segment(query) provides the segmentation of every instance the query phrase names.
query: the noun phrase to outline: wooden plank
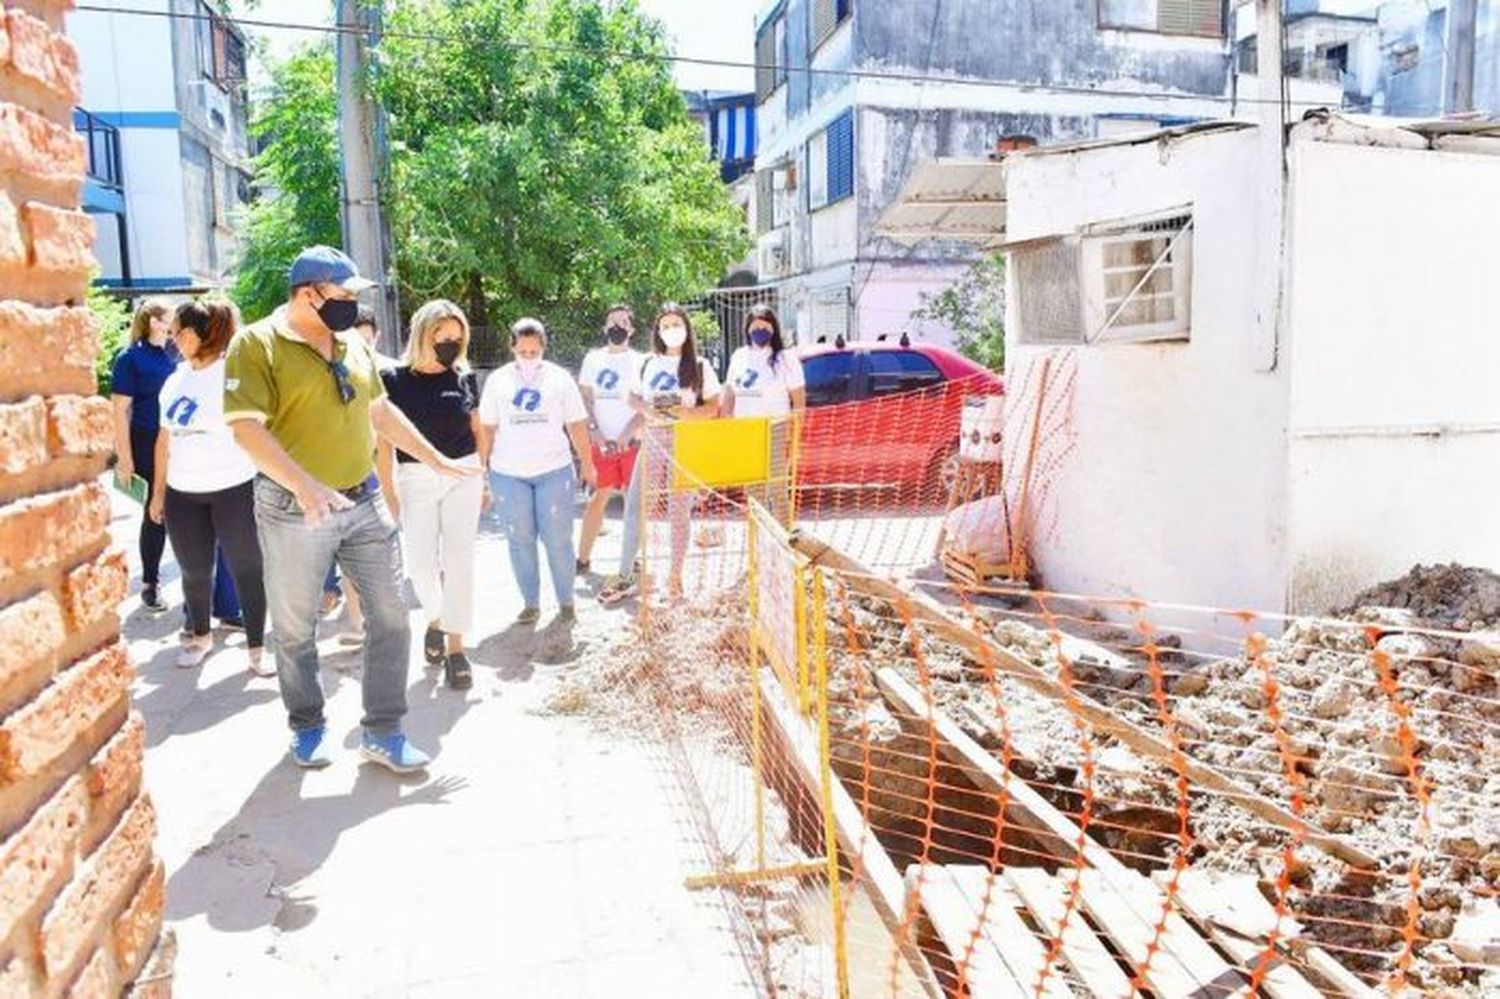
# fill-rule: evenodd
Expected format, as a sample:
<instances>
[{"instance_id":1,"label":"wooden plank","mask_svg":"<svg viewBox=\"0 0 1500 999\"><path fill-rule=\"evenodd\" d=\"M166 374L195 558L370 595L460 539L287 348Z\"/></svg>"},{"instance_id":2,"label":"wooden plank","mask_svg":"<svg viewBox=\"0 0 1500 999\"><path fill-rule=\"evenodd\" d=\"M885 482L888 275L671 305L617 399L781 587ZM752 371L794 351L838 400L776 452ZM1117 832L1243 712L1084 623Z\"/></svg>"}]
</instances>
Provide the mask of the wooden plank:
<instances>
[{"instance_id":1,"label":"wooden plank","mask_svg":"<svg viewBox=\"0 0 1500 999\"><path fill-rule=\"evenodd\" d=\"M1109 734L1143 756L1172 766L1174 747L1164 738L1149 732L1089 698L1074 694L1036 665L1017 656L967 625L955 620L937 603L896 583L878 577L860 563L819 540L798 532L791 535L792 546L815 565L839 571L853 589L903 606L935 634L992 663L1040 695L1056 701L1072 701L1073 709L1098 732ZM1305 841L1352 865L1371 871L1380 869L1376 859L1355 844L1322 830L1207 764L1186 756L1182 765L1187 776L1200 787L1215 790L1258 817L1287 831L1301 831Z\"/></svg>"},{"instance_id":2,"label":"wooden plank","mask_svg":"<svg viewBox=\"0 0 1500 999\"><path fill-rule=\"evenodd\" d=\"M1185 910L1199 920L1209 937L1236 963L1247 978L1252 978L1255 971L1260 965L1265 948L1265 938L1260 935L1248 937L1226 928L1207 915L1198 903L1207 902L1211 912L1214 904L1207 900L1191 901L1186 892L1179 891L1178 896ZM1323 993L1309 983L1278 953L1268 966L1261 983L1261 988L1274 999L1320 999Z\"/></svg>"},{"instance_id":3,"label":"wooden plank","mask_svg":"<svg viewBox=\"0 0 1500 999\"><path fill-rule=\"evenodd\" d=\"M1103 999L1127 999L1134 993L1130 977L1124 973L1106 946L1086 923L1081 912L1077 911L1069 918L1066 931L1061 930L1066 907L1066 891L1062 882L1039 868L1008 867L1004 873L1006 880L1019 896L1033 917L1048 934L1055 938L1061 935L1061 953L1074 974L1093 996Z\"/></svg>"},{"instance_id":4,"label":"wooden plank","mask_svg":"<svg viewBox=\"0 0 1500 999\"><path fill-rule=\"evenodd\" d=\"M862 874L864 887L874 907L898 943L917 981L932 999L941 999L942 992L930 967L917 945L911 927L903 935L901 927L906 918L906 892L901 876L840 780L832 780L831 794L837 837L841 851ZM777 729L783 744L787 746L800 779L816 797L822 786L822 771L817 744L804 721L787 701L779 683L770 671L762 670L757 677L768 721Z\"/></svg>"},{"instance_id":5,"label":"wooden plank","mask_svg":"<svg viewBox=\"0 0 1500 999\"><path fill-rule=\"evenodd\" d=\"M948 873L977 916L982 913L985 919L985 933L1016 979L1028 988L1028 994L1034 996L1036 984L1047 961L1047 946L1016 912L1008 885L1003 879L981 866L964 865L947 867ZM1053 999L1070 999L1073 994L1061 975L1055 973L1047 977L1041 995ZM987 888L987 883L993 877L999 882L992 888ZM987 889L990 897L989 906L984 906Z\"/></svg>"},{"instance_id":6,"label":"wooden plank","mask_svg":"<svg viewBox=\"0 0 1500 999\"><path fill-rule=\"evenodd\" d=\"M919 891L923 908L956 967L962 967L962 978L972 999L1029 999L1031 994L1025 983L1017 978L996 948L996 944L987 931L974 938L980 916L954 880L947 868L940 865L910 868L907 878L908 891Z\"/></svg>"},{"instance_id":7,"label":"wooden plank","mask_svg":"<svg viewBox=\"0 0 1500 999\"><path fill-rule=\"evenodd\" d=\"M1117 898L1132 910L1140 920L1154 930L1159 920L1164 924L1159 944L1159 950L1171 954L1197 981L1207 995L1221 996L1248 994L1248 982L1235 968L1228 964L1198 932L1180 915L1175 906L1162 919L1169 900L1145 875L1130 871L1123 876L1109 872L1086 872L1086 877L1100 879L1113 890Z\"/></svg>"},{"instance_id":8,"label":"wooden plank","mask_svg":"<svg viewBox=\"0 0 1500 999\"><path fill-rule=\"evenodd\" d=\"M928 725L939 742L939 751L956 764L982 789L998 793L1006 778L1004 767L893 669L888 667L876 670L876 684L899 711ZM1175 911L1167 916L1165 933L1158 946L1216 996L1235 992L1243 986L1237 975ZM1153 933L1166 899L1148 879L1128 868L1094 840L1082 836L1084 862L1105 879L1116 897ZM1049 851L1058 850L1058 861L1069 864L1078 853L1079 827L1017 777L1010 776L1007 816L1028 831L1039 828L1048 836Z\"/></svg>"},{"instance_id":9,"label":"wooden plank","mask_svg":"<svg viewBox=\"0 0 1500 999\"><path fill-rule=\"evenodd\" d=\"M1160 949L1151 955L1147 964L1147 952L1155 933L1153 926L1140 916L1098 871L1085 870L1078 873L1079 881L1078 892L1079 904L1131 963L1138 973L1144 965L1146 982L1158 995L1174 997L1206 996L1223 994L1203 990L1203 983L1172 954Z\"/></svg>"},{"instance_id":10,"label":"wooden plank","mask_svg":"<svg viewBox=\"0 0 1500 999\"><path fill-rule=\"evenodd\" d=\"M1260 894L1255 875L1235 875L1189 870L1180 878L1178 895L1185 911L1207 924L1214 941L1252 972L1278 917L1272 905ZM1343 995L1363 999L1373 999L1380 994L1325 951L1309 944L1302 935L1302 925L1287 916L1280 921L1283 946L1299 956L1310 969ZM1279 963L1265 979L1266 991L1277 996L1322 996L1323 992L1290 967Z\"/></svg>"},{"instance_id":11,"label":"wooden plank","mask_svg":"<svg viewBox=\"0 0 1500 999\"><path fill-rule=\"evenodd\" d=\"M919 720L930 727L937 739L939 752L962 770L981 790L998 795L1004 790L1007 797L1006 818L1037 838L1059 864L1072 864L1078 853L1080 838L1085 860L1098 869L1128 873L1128 869L1102 846L1092 839L1081 837L1079 827L1019 777L1007 773L1000 761L971 738L944 712L936 710L935 706L893 668L885 667L875 671L875 683L901 715Z\"/></svg>"}]
</instances>

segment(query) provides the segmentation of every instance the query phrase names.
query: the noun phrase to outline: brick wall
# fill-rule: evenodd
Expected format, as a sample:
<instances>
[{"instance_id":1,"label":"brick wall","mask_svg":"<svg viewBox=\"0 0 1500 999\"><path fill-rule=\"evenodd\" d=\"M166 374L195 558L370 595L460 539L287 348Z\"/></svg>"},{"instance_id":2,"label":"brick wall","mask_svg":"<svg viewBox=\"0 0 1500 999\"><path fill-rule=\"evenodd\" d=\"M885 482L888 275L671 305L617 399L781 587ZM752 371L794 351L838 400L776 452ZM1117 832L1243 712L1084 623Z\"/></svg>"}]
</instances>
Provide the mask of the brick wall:
<instances>
[{"instance_id":1,"label":"brick wall","mask_svg":"<svg viewBox=\"0 0 1500 999\"><path fill-rule=\"evenodd\" d=\"M77 54L62 33L62 17L71 0L5 0L0 17L0 997L169 995L171 948L161 933L165 872L152 850L156 813L140 782L145 729L130 705L131 664L121 637L117 606L126 593L128 574L123 554L109 548L110 499L100 480L111 448L109 402L92 395L97 330L81 303L92 264L93 224L78 208L85 162L84 145L69 124L79 93Z\"/></svg>"}]
</instances>

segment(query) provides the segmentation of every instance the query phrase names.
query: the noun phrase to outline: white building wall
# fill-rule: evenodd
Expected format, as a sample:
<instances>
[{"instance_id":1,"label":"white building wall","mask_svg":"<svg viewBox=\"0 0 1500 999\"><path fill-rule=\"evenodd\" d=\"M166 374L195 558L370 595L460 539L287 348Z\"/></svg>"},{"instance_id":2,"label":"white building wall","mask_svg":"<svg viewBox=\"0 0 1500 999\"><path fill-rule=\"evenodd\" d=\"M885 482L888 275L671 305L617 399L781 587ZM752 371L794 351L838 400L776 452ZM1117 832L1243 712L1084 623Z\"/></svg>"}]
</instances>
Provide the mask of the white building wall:
<instances>
[{"instance_id":1,"label":"white building wall","mask_svg":"<svg viewBox=\"0 0 1500 999\"><path fill-rule=\"evenodd\" d=\"M1418 562L1451 561L1500 569L1500 519L1492 513L1500 485L1500 392L1494 387L1500 359L1494 289L1500 270L1500 157L1300 142L1291 146L1291 273L1287 318L1290 394L1291 605L1296 611L1320 611L1339 605L1372 583L1399 575Z\"/></svg>"},{"instance_id":2,"label":"white building wall","mask_svg":"<svg viewBox=\"0 0 1500 999\"><path fill-rule=\"evenodd\" d=\"M171 37L172 22L169 18L80 10L68 15L68 35L77 48L82 71L83 107L92 111L128 111L149 112L176 111L176 99ZM142 0L123 3L107 1L96 5L165 12L170 9L170 0Z\"/></svg>"},{"instance_id":3,"label":"white building wall","mask_svg":"<svg viewBox=\"0 0 1500 999\"><path fill-rule=\"evenodd\" d=\"M1253 199L1256 134L1250 129L1063 154L1013 156L1008 177L1009 239L1020 240L1071 231L1078 226L1191 204L1195 221L1191 342L1148 345L1081 346L1071 351L1076 374L1071 413L1064 419L1074 447L1062 466L1032 482L1037 531L1029 548L1044 585L1050 590L1234 608L1279 609L1284 606L1286 571L1286 372L1257 373L1251 364L1258 211ZM1021 344L1018 311L1012 306L1007 329L1008 438L1025 439L1034 413L1014 399L1048 349ZM1022 469L1007 470L1008 489L1018 488Z\"/></svg>"},{"instance_id":4,"label":"white building wall","mask_svg":"<svg viewBox=\"0 0 1500 999\"><path fill-rule=\"evenodd\" d=\"M126 224L132 272L136 279L183 278L190 274L186 234L188 222L184 193L180 135L176 128L125 128L120 131L124 189L127 207Z\"/></svg>"}]
</instances>

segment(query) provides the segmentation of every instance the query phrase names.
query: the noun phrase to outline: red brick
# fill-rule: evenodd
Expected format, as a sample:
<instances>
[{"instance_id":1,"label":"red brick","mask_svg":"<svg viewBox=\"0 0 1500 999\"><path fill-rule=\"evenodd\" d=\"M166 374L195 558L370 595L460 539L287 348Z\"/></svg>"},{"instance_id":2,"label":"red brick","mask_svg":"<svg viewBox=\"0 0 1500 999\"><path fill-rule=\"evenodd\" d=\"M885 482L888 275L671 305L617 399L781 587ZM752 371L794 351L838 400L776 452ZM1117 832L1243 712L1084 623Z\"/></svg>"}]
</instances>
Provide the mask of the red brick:
<instances>
[{"instance_id":1,"label":"red brick","mask_svg":"<svg viewBox=\"0 0 1500 999\"><path fill-rule=\"evenodd\" d=\"M81 211L62 209L36 202L27 202L20 211L30 236L31 262L36 268L53 272L78 272L86 274L96 266L97 262L92 250L96 236L95 223L89 215Z\"/></svg>"},{"instance_id":2,"label":"red brick","mask_svg":"<svg viewBox=\"0 0 1500 999\"><path fill-rule=\"evenodd\" d=\"M42 593L0 610L0 711L14 704L17 698L25 698L51 674L57 650L67 636L61 605L51 593Z\"/></svg>"},{"instance_id":3,"label":"red brick","mask_svg":"<svg viewBox=\"0 0 1500 999\"><path fill-rule=\"evenodd\" d=\"M101 540L108 528L110 515L109 496L102 485L91 481L71 488L0 506L0 582L10 576L55 564Z\"/></svg>"},{"instance_id":4,"label":"red brick","mask_svg":"<svg viewBox=\"0 0 1500 999\"><path fill-rule=\"evenodd\" d=\"M63 604L73 630L80 631L105 618L116 614L119 603L125 599L128 590L129 570L125 554L118 549L111 549L97 558L74 569L65 577L63 585Z\"/></svg>"},{"instance_id":5,"label":"red brick","mask_svg":"<svg viewBox=\"0 0 1500 999\"><path fill-rule=\"evenodd\" d=\"M14 104L0 104L0 171L20 173L71 186L81 183L87 160L86 145L82 135L39 114Z\"/></svg>"},{"instance_id":6,"label":"red brick","mask_svg":"<svg viewBox=\"0 0 1500 999\"><path fill-rule=\"evenodd\" d=\"M57 794L41 806L24 826L0 847L0 939L8 937L19 920L35 907L38 901L52 895L70 875L87 814L88 798L83 782L75 776Z\"/></svg>"},{"instance_id":7,"label":"red brick","mask_svg":"<svg viewBox=\"0 0 1500 999\"><path fill-rule=\"evenodd\" d=\"M70 104L77 104L81 98L78 58L73 44L62 34L54 30L45 22L22 11L11 9L7 11L9 41L9 61L18 74L38 84L52 95Z\"/></svg>"},{"instance_id":8,"label":"red brick","mask_svg":"<svg viewBox=\"0 0 1500 999\"><path fill-rule=\"evenodd\" d=\"M125 805L135 797L140 788L145 739L144 723L140 715L133 712L123 727L96 755L85 772L85 781L91 800L90 827L85 836L84 850L90 849L95 839L103 837L114 825Z\"/></svg>"},{"instance_id":9,"label":"red brick","mask_svg":"<svg viewBox=\"0 0 1500 999\"><path fill-rule=\"evenodd\" d=\"M0 265L11 267L24 267L29 259L26 241L19 213L14 202L8 194L0 189Z\"/></svg>"},{"instance_id":10,"label":"red brick","mask_svg":"<svg viewBox=\"0 0 1500 999\"><path fill-rule=\"evenodd\" d=\"M95 951L93 955L70 987L66 994L69 999L116 999L119 991L114 985L114 969L112 960L106 951L101 948Z\"/></svg>"},{"instance_id":11,"label":"red brick","mask_svg":"<svg viewBox=\"0 0 1500 999\"><path fill-rule=\"evenodd\" d=\"M0 301L0 398L18 398L32 393L47 395L59 392L86 394L96 391L92 360L98 348L98 322L86 308L37 308L19 301Z\"/></svg>"},{"instance_id":12,"label":"red brick","mask_svg":"<svg viewBox=\"0 0 1500 999\"><path fill-rule=\"evenodd\" d=\"M49 398L46 403L49 428L48 439L50 452L55 456L91 456L111 453L114 447L113 407L109 400L98 396L65 395Z\"/></svg>"},{"instance_id":13,"label":"red brick","mask_svg":"<svg viewBox=\"0 0 1500 999\"><path fill-rule=\"evenodd\" d=\"M39 948L43 973L50 978L65 973L83 954L101 923L122 908L130 891L151 859L152 838L155 832L155 812L149 798L143 795L137 799L105 842L84 862L44 919L39 936Z\"/></svg>"},{"instance_id":14,"label":"red brick","mask_svg":"<svg viewBox=\"0 0 1500 999\"><path fill-rule=\"evenodd\" d=\"M133 671L123 644L117 642L58 674L53 683L34 700L11 714L0 726L0 783L8 783L39 773L71 747L76 739L96 723L127 694Z\"/></svg>"},{"instance_id":15,"label":"red brick","mask_svg":"<svg viewBox=\"0 0 1500 999\"><path fill-rule=\"evenodd\" d=\"M134 975L144 962L157 938L163 919L165 880L164 866L159 859L144 878L127 907L115 920L113 930L116 957L121 971L128 976Z\"/></svg>"},{"instance_id":16,"label":"red brick","mask_svg":"<svg viewBox=\"0 0 1500 999\"><path fill-rule=\"evenodd\" d=\"M47 407L40 397L32 397L21 402L7 405L0 404L0 473L19 474L44 463L47 459Z\"/></svg>"}]
</instances>

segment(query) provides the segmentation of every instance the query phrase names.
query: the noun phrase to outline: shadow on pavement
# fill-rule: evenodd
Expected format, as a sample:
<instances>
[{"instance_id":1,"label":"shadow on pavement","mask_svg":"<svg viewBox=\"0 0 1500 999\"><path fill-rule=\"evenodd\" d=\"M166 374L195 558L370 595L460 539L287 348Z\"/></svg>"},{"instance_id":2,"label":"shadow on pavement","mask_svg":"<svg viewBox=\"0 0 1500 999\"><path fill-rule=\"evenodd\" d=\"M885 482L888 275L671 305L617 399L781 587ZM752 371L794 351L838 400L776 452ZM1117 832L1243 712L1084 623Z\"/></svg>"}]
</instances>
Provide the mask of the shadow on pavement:
<instances>
[{"instance_id":1,"label":"shadow on pavement","mask_svg":"<svg viewBox=\"0 0 1500 999\"><path fill-rule=\"evenodd\" d=\"M495 669L500 679L506 682L524 682L530 679L535 672L533 662L539 643L539 630L536 624L516 621L501 631L484 639L471 650L470 658L474 664Z\"/></svg>"},{"instance_id":2,"label":"shadow on pavement","mask_svg":"<svg viewBox=\"0 0 1500 999\"><path fill-rule=\"evenodd\" d=\"M396 807L442 804L467 785L462 778L448 777L430 780L422 774L402 778L369 764L362 765L347 795L303 795L310 775L282 757L262 778L236 814L169 879L167 919L180 920L203 914L212 928L224 932L247 932L270 925L287 933L303 929L317 918L316 896L296 893L296 888L328 859L343 833Z\"/></svg>"},{"instance_id":3,"label":"shadow on pavement","mask_svg":"<svg viewBox=\"0 0 1500 999\"><path fill-rule=\"evenodd\" d=\"M467 786L466 779L450 776L431 778L426 774L395 775L371 763L359 763L354 783L346 794L326 794L325 776L296 767L284 753L256 785L237 811L169 880L167 918L180 921L203 913L214 930L242 933L269 925L288 933L310 926L318 912L315 895L296 891L330 856L343 833L398 807L443 804ZM408 688L409 709L403 727L416 745L438 756L442 741L472 702L440 685L441 673L423 672ZM334 766L345 765L359 745L360 731L356 725L344 738L346 753Z\"/></svg>"}]
</instances>

